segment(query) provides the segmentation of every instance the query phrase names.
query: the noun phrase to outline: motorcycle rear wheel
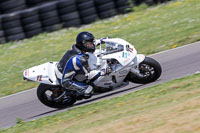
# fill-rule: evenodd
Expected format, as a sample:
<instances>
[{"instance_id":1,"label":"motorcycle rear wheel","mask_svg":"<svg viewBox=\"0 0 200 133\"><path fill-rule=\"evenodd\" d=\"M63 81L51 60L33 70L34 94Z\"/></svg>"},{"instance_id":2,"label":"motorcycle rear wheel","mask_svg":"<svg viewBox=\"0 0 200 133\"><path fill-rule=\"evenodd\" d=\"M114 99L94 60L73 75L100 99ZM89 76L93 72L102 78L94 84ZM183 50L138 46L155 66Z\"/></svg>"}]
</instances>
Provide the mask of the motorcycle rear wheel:
<instances>
[{"instance_id":1,"label":"motorcycle rear wheel","mask_svg":"<svg viewBox=\"0 0 200 133\"><path fill-rule=\"evenodd\" d=\"M37 96L40 101L40 102L49 107L54 108L65 108L71 106L76 102L76 98L74 96L70 95L66 95L64 91L65 90L60 89L60 86L55 86L43 84L40 84L37 89ZM59 98L58 97L60 96L63 95L62 98L61 98L58 100L57 101L53 99Z\"/></svg>"},{"instance_id":2,"label":"motorcycle rear wheel","mask_svg":"<svg viewBox=\"0 0 200 133\"><path fill-rule=\"evenodd\" d=\"M140 77L131 72L127 75L127 80L131 82L141 84L145 84L150 83L155 81L161 76L162 70L161 65L157 61L152 58L148 57L145 57L144 61L139 64L139 67L140 73L142 76L142 77L140 76Z\"/></svg>"}]
</instances>

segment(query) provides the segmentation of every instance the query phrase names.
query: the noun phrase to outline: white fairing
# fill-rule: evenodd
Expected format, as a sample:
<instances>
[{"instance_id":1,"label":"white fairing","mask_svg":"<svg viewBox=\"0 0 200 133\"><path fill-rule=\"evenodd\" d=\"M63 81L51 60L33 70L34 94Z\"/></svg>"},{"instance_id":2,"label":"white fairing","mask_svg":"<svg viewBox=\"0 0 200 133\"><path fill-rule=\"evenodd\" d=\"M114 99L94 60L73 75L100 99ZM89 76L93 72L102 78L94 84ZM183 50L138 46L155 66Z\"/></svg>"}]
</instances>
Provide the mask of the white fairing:
<instances>
[{"instance_id":1,"label":"white fairing","mask_svg":"<svg viewBox=\"0 0 200 133\"><path fill-rule=\"evenodd\" d=\"M131 44L124 40L119 38L116 38L112 39L108 39L102 40L107 44L105 50L105 51L109 52L110 50L111 54L106 54L108 55L103 56L103 59L113 59L113 58L118 60L121 65L125 66L129 64L134 59L137 54L137 51L136 50ZM114 49L114 50L118 48L120 49L121 48L122 50L122 45L124 50L119 52L112 53L112 49Z\"/></svg>"},{"instance_id":2,"label":"white fairing","mask_svg":"<svg viewBox=\"0 0 200 133\"><path fill-rule=\"evenodd\" d=\"M100 48L96 50L94 54L88 53L89 57L89 64L91 69L99 69L99 70L107 67L107 61L105 61L111 59L115 59L120 63L112 66L114 67L112 68L113 72L110 74L106 76L102 76L95 81L94 84L97 86L106 88L115 87L122 86L120 85L127 84L123 82L126 77L131 69L133 69L133 65L138 66L139 62L141 62L143 61L142 56L143 55L137 56L137 52L136 50L131 44L124 40L119 38L116 38L112 39L103 39L104 43L105 41L105 46L103 49L101 45Z\"/></svg>"},{"instance_id":3,"label":"white fairing","mask_svg":"<svg viewBox=\"0 0 200 133\"><path fill-rule=\"evenodd\" d=\"M139 73L138 67L139 63L143 61L145 57L144 55L138 55L136 49L131 44L124 40L119 38L117 38L111 39L107 38L105 39L101 39L104 43L100 45L94 53L95 54L89 53L88 52L89 58L89 65L92 70L100 70L104 69L108 67L108 63L107 65L108 60L113 60L116 62L111 65L112 69L112 72L108 75L102 76L95 81L94 80L94 85L99 87L106 88L113 88L121 86L128 83L127 81L125 84L124 80L130 71L134 72L135 74ZM34 81L41 83L55 85L59 85L59 84L56 78L55 72L55 68L57 64L57 62L49 62L27 69L24 73L24 78L29 80Z\"/></svg>"},{"instance_id":4,"label":"white fairing","mask_svg":"<svg viewBox=\"0 0 200 133\"><path fill-rule=\"evenodd\" d=\"M35 66L24 71L24 78L28 79L29 80L41 83L52 85L59 85L59 84L55 75L55 71L54 70L56 66L57 62L48 62L37 66Z\"/></svg>"}]
</instances>

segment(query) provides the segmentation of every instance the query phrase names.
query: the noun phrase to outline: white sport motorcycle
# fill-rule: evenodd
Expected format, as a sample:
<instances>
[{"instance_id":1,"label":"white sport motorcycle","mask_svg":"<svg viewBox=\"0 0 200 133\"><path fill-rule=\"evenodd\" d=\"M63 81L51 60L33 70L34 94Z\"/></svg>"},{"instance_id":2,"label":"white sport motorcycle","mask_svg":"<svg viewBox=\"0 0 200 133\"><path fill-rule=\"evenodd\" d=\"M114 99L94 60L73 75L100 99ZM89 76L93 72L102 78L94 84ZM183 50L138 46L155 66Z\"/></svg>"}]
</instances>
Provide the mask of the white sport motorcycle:
<instances>
[{"instance_id":1,"label":"white sport motorcycle","mask_svg":"<svg viewBox=\"0 0 200 133\"><path fill-rule=\"evenodd\" d=\"M110 67L112 71L109 75L105 75L100 77L94 81L92 85L94 89L94 93L98 94L99 92L103 92L112 90L128 84L130 82L141 84L144 84L152 82L158 79L162 73L162 69L159 63L155 60L149 57L145 57L145 56L141 54L137 54L137 52L133 45L122 39L118 38L105 38L101 40L94 53L88 53L89 57L89 65L91 69L100 70ZM37 89L37 95L40 101L47 106L54 108L62 108L66 107L71 106L78 100L84 99L81 97L76 97L74 90L68 90L63 88L59 83L56 77L56 72L57 62L49 62L30 68L24 71L23 75L25 80L39 82L40 84Z\"/></svg>"}]
</instances>

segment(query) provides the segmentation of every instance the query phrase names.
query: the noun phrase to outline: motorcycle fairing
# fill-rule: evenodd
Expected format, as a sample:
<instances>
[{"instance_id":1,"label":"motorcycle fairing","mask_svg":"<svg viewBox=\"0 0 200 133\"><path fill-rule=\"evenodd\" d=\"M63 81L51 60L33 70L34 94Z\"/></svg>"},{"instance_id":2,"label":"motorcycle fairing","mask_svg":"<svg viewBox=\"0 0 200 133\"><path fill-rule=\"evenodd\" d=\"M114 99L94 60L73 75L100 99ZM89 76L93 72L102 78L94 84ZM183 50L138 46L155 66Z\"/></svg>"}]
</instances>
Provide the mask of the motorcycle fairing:
<instances>
[{"instance_id":1,"label":"motorcycle fairing","mask_svg":"<svg viewBox=\"0 0 200 133\"><path fill-rule=\"evenodd\" d=\"M111 39L106 39L102 40L106 43L106 48L104 50L104 56L101 58L104 60L109 59L113 59L111 58L117 59L122 66L126 66L127 65L136 57L137 53L137 52L133 45L132 45L128 42L122 39L118 38L115 38ZM118 51L116 50L119 49Z\"/></svg>"},{"instance_id":2,"label":"motorcycle fairing","mask_svg":"<svg viewBox=\"0 0 200 133\"><path fill-rule=\"evenodd\" d=\"M55 75L55 70L54 72L57 62L48 62L37 66L35 66L24 71L23 76L25 77L23 78L28 80L37 82L51 85L59 85L59 84Z\"/></svg>"},{"instance_id":3,"label":"motorcycle fairing","mask_svg":"<svg viewBox=\"0 0 200 133\"><path fill-rule=\"evenodd\" d=\"M117 38L113 39L105 39L103 40L107 46L103 49L97 49L94 54L87 53L89 54L89 66L93 69L95 69L99 70L107 68L108 64L107 65L107 60L111 59L115 59L119 62L117 65L113 65L112 73L109 75L102 76L95 81L94 82L95 85L101 87L105 88L116 87L120 86L124 81L124 80L130 71L132 71L136 74L139 73L139 70L134 68L133 66L138 66L140 62L144 60L145 56L143 55L138 55L136 49L129 43L122 39ZM55 72L55 68L57 67L57 62L49 62L42 64L28 69L24 71L24 79L41 83L52 85L59 85L59 83L57 80Z\"/></svg>"}]
</instances>

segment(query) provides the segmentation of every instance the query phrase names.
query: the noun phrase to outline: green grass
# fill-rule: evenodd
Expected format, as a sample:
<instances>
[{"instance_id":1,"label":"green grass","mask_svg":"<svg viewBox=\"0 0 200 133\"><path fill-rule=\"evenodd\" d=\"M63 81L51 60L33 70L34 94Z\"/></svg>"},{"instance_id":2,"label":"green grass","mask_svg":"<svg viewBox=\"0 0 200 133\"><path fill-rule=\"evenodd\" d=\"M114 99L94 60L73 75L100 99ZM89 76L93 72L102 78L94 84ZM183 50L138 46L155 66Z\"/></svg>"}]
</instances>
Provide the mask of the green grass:
<instances>
[{"instance_id":1,"label":"green grass","mask_svg":"<svg viewBox=\"0 0 200 133\"><path fill-rule=\"evenodd\" d=\"M52 133L54 132L59 133L83 133L85 132L90 133L95 132L99 133L106 132L110 133L117 132L134 132L138 133L155 132L178 132L182 133L187 131L191 133L195 132L199 132L199 125L200 121L199 116L200 103L199 105L200 95L200 74L197 74L179 79L178 79L162 84L158 85L141 90L118 97L94 103L81 107L76 107L68 111L64 112L51 116L42 118L28 122L23 122L21 119L17 121L18 124L14 127L9 128L1 131L1 132L12 133L12 132L19 133L36 133L34 132L47 133L45 132Z\"/></svg>"},{"instance_id":2,"label":"green grass","mask_svg":"<svg viewBox=\"0 0 200 133\"><path fill-rule=\"evenodd\" d=\"M39 83L28 83L22 80L22 72L26 69L36 65L50 61L59 61L63 55L71 46L75 41L75 38L78 33L82 31L89 31L93 33L96 38L106 37L108 36L113 37L119 37L124 39L128 41L134 45L138 51L138 53L148 54L147 55L168 49L176 47L200 40L200 4L199 0L177 0L177 1L142 10L136 12L132 12L128 14L116 16L112 18L98 21L90 25L83 26L79 28L73 28L65 29L51 33L45 33L35 37L18 42L8 43L4 45L0 45L0 82L1 86L0 91L0 97L15 93L24 90L36 87Z\"/></svg>"}]
</instances>

